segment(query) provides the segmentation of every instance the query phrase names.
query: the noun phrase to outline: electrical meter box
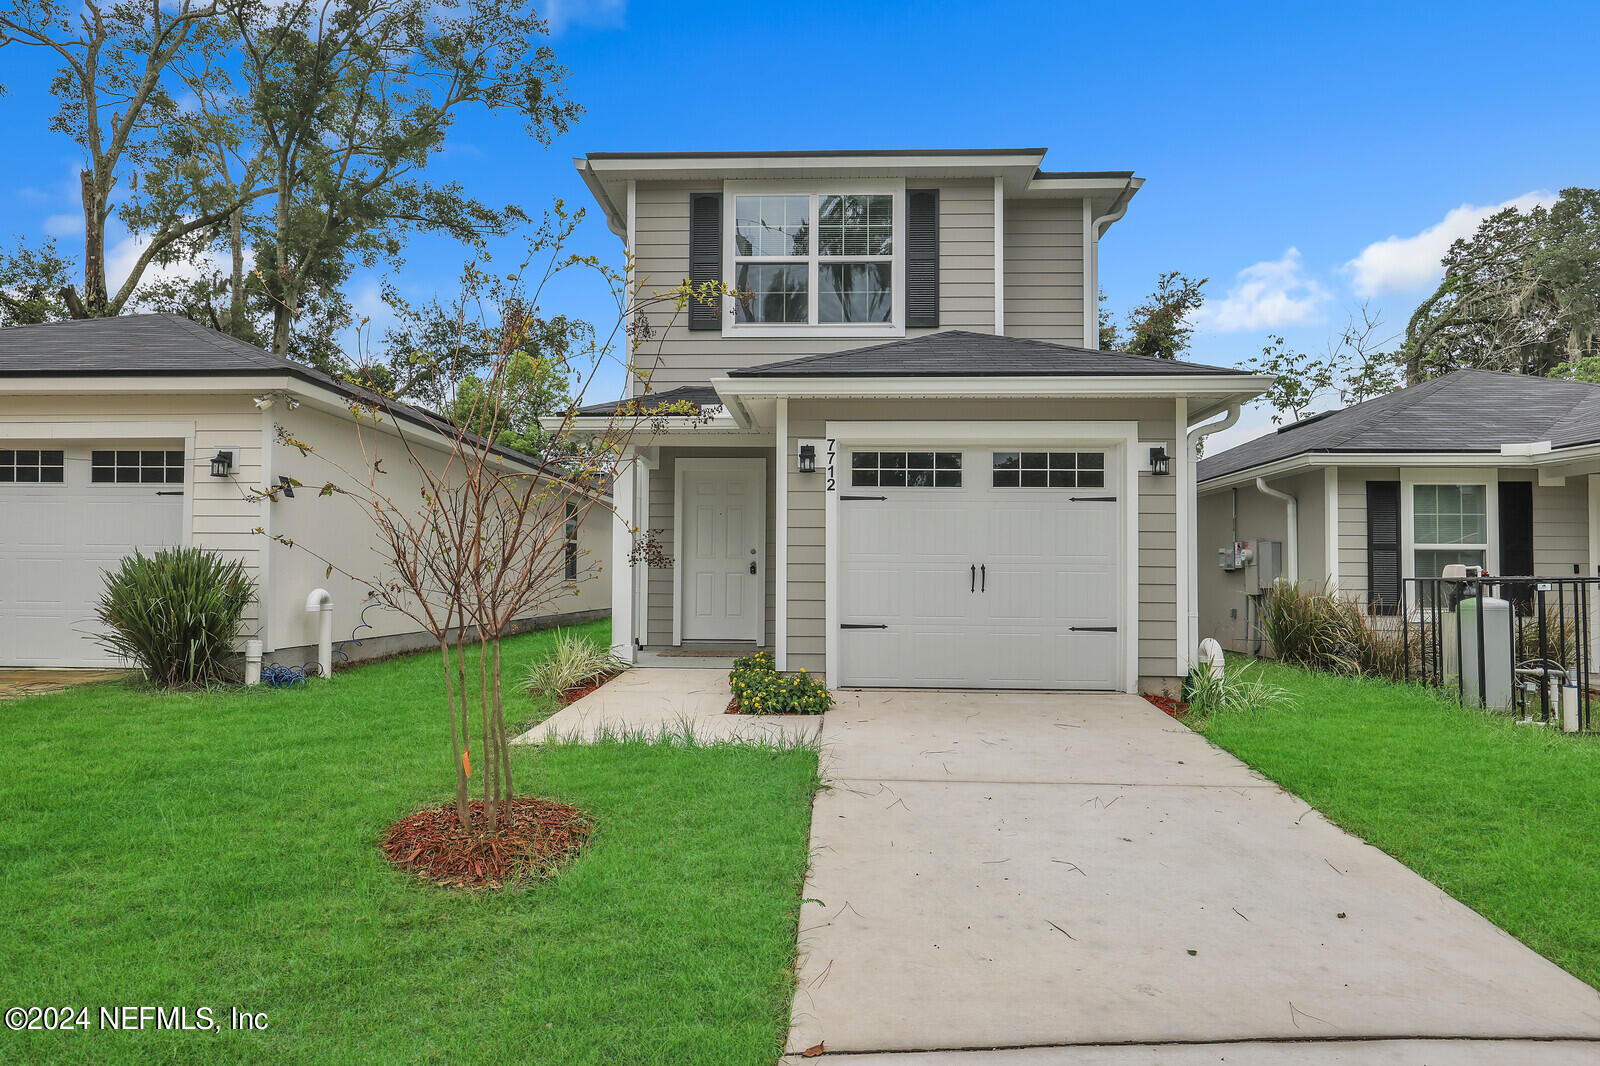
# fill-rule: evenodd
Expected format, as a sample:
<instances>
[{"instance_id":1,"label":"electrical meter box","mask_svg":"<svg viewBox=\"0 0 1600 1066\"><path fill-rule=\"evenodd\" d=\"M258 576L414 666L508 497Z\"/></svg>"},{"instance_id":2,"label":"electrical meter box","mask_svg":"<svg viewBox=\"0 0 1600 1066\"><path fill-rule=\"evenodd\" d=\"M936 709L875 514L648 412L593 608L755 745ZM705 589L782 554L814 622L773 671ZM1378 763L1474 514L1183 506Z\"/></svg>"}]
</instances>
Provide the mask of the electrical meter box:
<instances>
[{"instance_id":1,"label":"electrical meter box","mask_svg":"<svg viewBox=\"0 0 1600 1066\"><path fill-rule=\"evenodd\" d=\"M1256 540L1253 555L1244 567L1244 592L1248 595L1256 595L1270 589L1283 574L1283 542L1270 540Z\"/></svg>"}]
</instances>

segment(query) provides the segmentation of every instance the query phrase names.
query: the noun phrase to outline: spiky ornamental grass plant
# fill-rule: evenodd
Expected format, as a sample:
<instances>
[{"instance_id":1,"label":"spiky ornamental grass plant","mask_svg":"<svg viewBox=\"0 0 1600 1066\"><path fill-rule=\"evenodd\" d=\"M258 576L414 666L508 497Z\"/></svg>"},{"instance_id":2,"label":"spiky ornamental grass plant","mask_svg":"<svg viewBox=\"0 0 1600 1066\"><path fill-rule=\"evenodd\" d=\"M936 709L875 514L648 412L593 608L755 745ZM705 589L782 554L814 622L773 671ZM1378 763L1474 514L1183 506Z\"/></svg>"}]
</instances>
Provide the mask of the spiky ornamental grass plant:
<instances>
[{"instance_id":1,"label":"spiky ornamental grass plant","mask_svg":"<svg viewBox=\"0 0 1600 1066\"><path fill-rule=\"evenodd\" d=\"M221 680L234 653L244 613L255 597L255 586L239 563L197 547L159 549L152 557L138 552L124 559L116 571L106 576L106 587L96 608L96 617L108 630L97 638L112 653L136 663L149 681L164 687L205 686Z\"/></svg>"}]
</instances>

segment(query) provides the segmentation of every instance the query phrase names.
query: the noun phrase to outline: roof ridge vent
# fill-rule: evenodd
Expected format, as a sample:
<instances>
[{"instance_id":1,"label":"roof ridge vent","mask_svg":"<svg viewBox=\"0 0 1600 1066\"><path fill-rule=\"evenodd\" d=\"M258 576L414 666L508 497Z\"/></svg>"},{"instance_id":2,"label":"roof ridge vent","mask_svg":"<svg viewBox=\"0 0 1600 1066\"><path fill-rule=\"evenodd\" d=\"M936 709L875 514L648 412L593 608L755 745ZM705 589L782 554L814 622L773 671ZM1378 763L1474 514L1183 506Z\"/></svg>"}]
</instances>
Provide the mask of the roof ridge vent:
<instances>
[{"instance_id":1,"label":"roof ridge vent","mask_svg":"<svg viewBox=\"0 0 1600 1066\"><path fill-rule=\"evenodd\" d=\"M1340 408L1313 414L1294 422L1277 428L1276 433L1282 434L1320 421L1334 414L1339 413Z\"/></svg>"}]
</instances>

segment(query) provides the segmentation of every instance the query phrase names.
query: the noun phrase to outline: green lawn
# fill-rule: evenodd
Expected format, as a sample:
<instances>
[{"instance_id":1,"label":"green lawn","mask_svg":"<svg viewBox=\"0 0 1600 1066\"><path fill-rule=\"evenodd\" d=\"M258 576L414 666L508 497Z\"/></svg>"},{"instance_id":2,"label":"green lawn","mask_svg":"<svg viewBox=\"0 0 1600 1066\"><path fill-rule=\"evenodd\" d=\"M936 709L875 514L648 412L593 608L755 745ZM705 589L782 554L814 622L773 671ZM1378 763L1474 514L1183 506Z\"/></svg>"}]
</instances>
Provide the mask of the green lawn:
<instances>
[{"instance_id":1,"label":"green lawn","mask_svg":"<svg viewBox=\"0 0 1600 1066\"><path fill-rule=\"evenodd\" d=\"M787 1030L797 916L817 769L815 752L614 742L519 753L519 789L559 798L589 811L597 824L589 850L558 877L530 892L470 896L419 886L389 868L375 846L381 830L401 814L451 795L449 732L437 698L438 659L423 655L350 671L307 690L168 696L114 684L0 704L0 877L6 928L0 940L0 1005L239 1007L269 1015L265 1033L0 1033L0 1059L30 1062L308 1062L771 1063ZM510 641L506 677L515 677L552 642L548 632ZM521 697L517 718L538 712Z\"/></svg>"},{"instance_id":2,"label":"green lawn","mask_svg":"<svg viewBox=\"0 0 1600 1066\"><path fill-rule=\"evenodd\" d=\"M1414 687L1314 674L1276 664L1264 664L1261 676L1295 694L1295 706L1248 716L1221 714L1204 731L1212 740L1321 810L1335 823L1379 847L1580 978L1600 987L1600 737L1560 735L1461 707L1433 693Z\"/></svg>"}]
</instances>

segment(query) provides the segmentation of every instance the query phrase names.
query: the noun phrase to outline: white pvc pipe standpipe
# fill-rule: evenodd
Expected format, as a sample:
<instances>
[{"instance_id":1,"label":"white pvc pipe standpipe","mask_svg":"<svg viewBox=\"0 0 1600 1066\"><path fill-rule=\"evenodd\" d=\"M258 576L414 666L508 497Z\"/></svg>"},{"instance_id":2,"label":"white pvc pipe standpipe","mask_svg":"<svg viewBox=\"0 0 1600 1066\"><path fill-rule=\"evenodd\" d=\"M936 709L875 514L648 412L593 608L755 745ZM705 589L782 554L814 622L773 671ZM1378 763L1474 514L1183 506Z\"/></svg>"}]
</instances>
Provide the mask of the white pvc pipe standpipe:
<instances>
[{"instance_id":1,"label":"white pvc pipe standpipe","mask_svg":"<svg viewBox=\"0 0 1600 1066\"><path fill-rule=\"evenodd\" d=\"M319 587L311 591L308 595L305 608L307 612L320 612L318 650L319 677L330 678L332 671L332 650L333 602L331 594L328 590Z\"/></svg>"},{"instance_id":2,"label":"white pvc pipe standpipe","mask_svg":"<svg viewBox=\"0 0 1600 1066\"><path fill-rule=\"evenodd\" d=\"M259 639L250 639L246 641L244 685L249 686L259 685L261 680L261 673L263 649L263 642Z\"/></svg>"}]
</instances>

